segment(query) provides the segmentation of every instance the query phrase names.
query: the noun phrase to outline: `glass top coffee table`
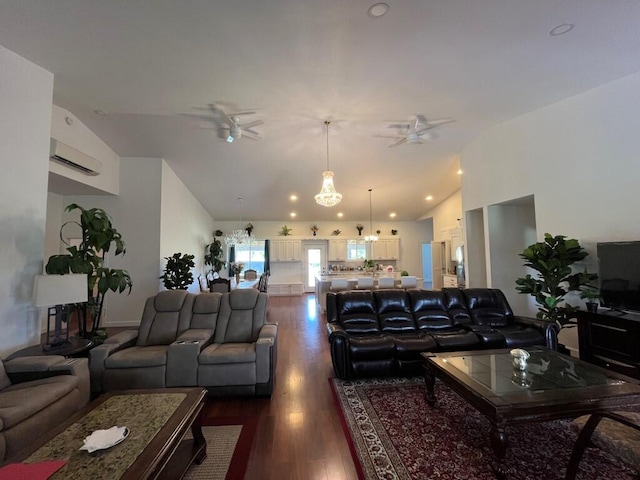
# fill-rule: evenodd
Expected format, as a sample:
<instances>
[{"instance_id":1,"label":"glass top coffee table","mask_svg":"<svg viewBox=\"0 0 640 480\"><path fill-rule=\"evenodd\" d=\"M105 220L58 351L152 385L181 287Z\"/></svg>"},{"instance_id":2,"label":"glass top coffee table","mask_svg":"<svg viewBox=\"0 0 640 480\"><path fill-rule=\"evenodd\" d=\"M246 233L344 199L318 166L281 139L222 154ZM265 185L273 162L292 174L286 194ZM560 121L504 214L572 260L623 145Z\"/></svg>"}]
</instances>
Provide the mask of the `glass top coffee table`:
<instances>
[{"instance_id":1,"label":"glass top coffee table","mask_svg":"<svg viewBox=\"0 0 640 480\"><path fill-rule=\"evenodd\" d=\"M506 426L520 423L546 421L563 418L570 418L589 413L618 410L640 405L640 386L635 380L566 355L542 348L525 348L530 355L523 371L515 367L509 349L443 353L423 352L427 402L431 407L436 403L435 378L439 378L481 413L488 418L491 424L490 441L496 457L502 460L508 446Z\"/></svg>"}]
</instances>

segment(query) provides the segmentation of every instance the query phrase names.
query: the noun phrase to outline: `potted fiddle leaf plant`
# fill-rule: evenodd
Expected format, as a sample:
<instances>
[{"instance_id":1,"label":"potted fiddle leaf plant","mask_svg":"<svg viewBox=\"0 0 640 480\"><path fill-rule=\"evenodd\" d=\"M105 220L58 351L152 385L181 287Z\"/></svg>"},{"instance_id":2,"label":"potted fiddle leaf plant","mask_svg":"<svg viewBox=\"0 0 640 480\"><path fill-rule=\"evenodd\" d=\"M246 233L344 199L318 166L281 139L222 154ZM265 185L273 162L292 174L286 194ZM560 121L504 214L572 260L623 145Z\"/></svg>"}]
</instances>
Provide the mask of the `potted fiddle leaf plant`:
<instances>
[{"instance_id":1,"label":"potted fiddle leaf plant","mask_svg":"<svg viewBox=\"0 0 640 480\"><path fill-rule=\"evenodd\" d=\"M60 238L63 239L62 231L68 224L74 224L80 227L81 237L79 245L71 245L66 242L68 253L51 256L46 265L45 270L47 274L56 274L81 273L87 275L88 301L80 306L78 317L79 336L91 339L96 343L101 343L106 336L106 331L100 328L101 317L106 293L110 291L120 293L126 292L130 294L132 287L132 280L127 270L104 267L104 256L114 248L113 256L123 256L126 252L126 245L120 233L113 226L110 216L102 209L98 208L86 209L74 203L64 209L68 212L77 210L81 213L79 221L70 221L63 224L60 230ZM88 328L91 321L91 329Z\"/></svg>"},{"instance_id":2,"label":"potted fiddle leaf plant","mask_svg":"<svg viewBox=\"0 0 640 480\"><path fill-rule=\"evenodd\" d=\"M571 292L579 292L597 278L596 274L589 273L585 270L580 272L573 272L572 265L583 260L588 254L576 239L569 239L565 236L555 236L545 233L544 241L535 243L525 248L520 257L525 260L524 265L538 272L536 278L529 274L516 280L516 289L519 293L533 296L539 307L537 317L555 323L561 328L570 322L570 314L575 311L578 307L568 304L565 298Z\"/></svg>"},{"instance_id":3,"label":"potted fiddle leaf plant","mask_svg":"<svg viewBox=\"0 0 640 480\"><path fill-rule=\"evenodd\" d=\"M195 256L178 252L169 257L164 257L167 261L163 275L158 278L162 279L165 287L170 290L176 289L183 290L187 290L189 286L193 283L194 278L191 269L195 267L194 261Z\"/></svg>"}]
</instances>

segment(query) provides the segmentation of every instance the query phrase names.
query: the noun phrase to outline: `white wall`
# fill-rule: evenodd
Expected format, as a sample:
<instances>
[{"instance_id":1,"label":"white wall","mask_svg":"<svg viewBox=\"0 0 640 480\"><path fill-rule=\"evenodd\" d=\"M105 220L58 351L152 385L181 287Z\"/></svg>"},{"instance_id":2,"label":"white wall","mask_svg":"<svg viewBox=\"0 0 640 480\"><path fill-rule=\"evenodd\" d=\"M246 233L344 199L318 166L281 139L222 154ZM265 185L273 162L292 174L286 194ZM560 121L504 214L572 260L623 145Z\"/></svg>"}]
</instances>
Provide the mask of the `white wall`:
<instances>
[{"instance_id":1,"label":"white wall","mask_svg":"<svg viewBox=\"0 0 640 480\"><path fill-rule=\"evenodd\" d=\"M112 219L113 225L120 233L126 245L126 255L118 257L110 255L106 263L112 268L126 269L132 277L133 287L131 294L108 292L105 299L106 312L102 326L134 325L139 323L144 303L148 297L156 294L159 288L160 236L160 215L162 160L157 158L125 158L120 165L120 192L119 196L96 195L64 196L64 206L74 202L87 209L96 207L104 209ZM63 215L64 220L79 218L77 213Z\"/></svg>"},{"instance_id":2,"label":"white wall","mask_svg":"<svg viewBox=\"0 0 640 480\"><path fill-rule=\"evenodd\" d=\"M636 74L557 103L497 126L481 135L462 152L461 160L465 175L462 188L463 207L465 211L534 194L537 237L541 241L545 232L577 238L595 256L594 245L596 241L640 240L640 209L635 208L640 199L640 168L637 163L640 145L640 74ZM511 261L521 263L517 256Z\"/></svg>"},{"instance_id":3,"label":"white wall","mask_svg":"<svg viewBox=\"0 0 640 480\"><path fill-rule=\"evenodd\" d=\"M448 239L444 231L453 228L457 227L457 219L462 218L462 193L459 189L427 213L426 218L433 218L433 240L438 241Z\"/></svg>"},{"instance_id":4,"label":"white wall","mask_svg":"<svg viewBox=\"0 0 640 480\"><path fill-rule=\"evenodd\" d=\"M200 292L197 277L204 269L204 246L212 241L213 219L191 193L164 160L162 166L161 222L160 235L160 257L167 257L179 252L195 255L194 281L189 290L194 293ZM162 274L166 261L162 259L158 276Z\"/></svg>"},{"instance_id":5,"label":"white wall","mask_svg":"<svg viewBox=\"0 0 640 480\"><path fill-rule=\"evenodd\" d=\"M46 216L49 139L53 85L53 75L43 69L0 46L0 143L0 161L3 173L0 178L0 304L0 356L4 356L21 347L39 343L40 328L38 311L32 306L32 288L35 275L42 273Z\"/></svg>"}]
</instances>

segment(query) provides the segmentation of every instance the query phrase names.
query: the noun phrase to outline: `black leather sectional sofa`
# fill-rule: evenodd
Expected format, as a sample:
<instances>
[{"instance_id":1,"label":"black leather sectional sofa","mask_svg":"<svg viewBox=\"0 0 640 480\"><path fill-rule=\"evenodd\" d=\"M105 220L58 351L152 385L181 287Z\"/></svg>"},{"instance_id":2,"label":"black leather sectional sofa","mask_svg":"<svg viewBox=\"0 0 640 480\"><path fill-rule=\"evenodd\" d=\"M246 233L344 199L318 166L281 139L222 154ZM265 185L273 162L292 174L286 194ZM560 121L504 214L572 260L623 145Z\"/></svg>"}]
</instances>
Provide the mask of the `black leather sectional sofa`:
<instances>
[{"instance_id":1,"label":"black leather sectional sofa","mask_svg":"<svg viewBox=\"0 0 640 480\"><path fill-rule=\"evenodd\" d=\"M327 293L327 327L335 376L344 379L373 376L407 376L422 374L420 352L457 351L498 348L511 348L541 345L557 350L557 331L554 324L538 319L515 316L501 290L486 288L466 289L446 288L440 291L414 289L360 290Z\"/></svg>"}]
</instances>

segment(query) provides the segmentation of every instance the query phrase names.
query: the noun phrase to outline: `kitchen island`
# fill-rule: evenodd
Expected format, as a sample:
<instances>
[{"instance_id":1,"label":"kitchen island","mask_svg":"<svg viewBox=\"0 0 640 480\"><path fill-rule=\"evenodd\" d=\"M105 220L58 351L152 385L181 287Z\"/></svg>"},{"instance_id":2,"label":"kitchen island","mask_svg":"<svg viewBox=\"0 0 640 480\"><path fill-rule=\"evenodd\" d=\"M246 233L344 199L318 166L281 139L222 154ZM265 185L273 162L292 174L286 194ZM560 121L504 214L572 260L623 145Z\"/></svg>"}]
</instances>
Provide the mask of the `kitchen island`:
<instances>
[{"instance_id":1,"label":"kitchen island","mask_svg":"<svg viewBox=\"0 0 640 480\"><path fill-rule=\"evenodd\" d=\"M374 276L374 286L377 286L377 280L381 277L393 277L397 287L400 283L400 272L390 272L377 271L372 274L367 272L354 270L355 271L339 271L315 276L315 294L321 313L326 313L326 293L330 291L331 283L332 279L341 278L347 279L348 289L356 289L358 278ZM418 277L418 288L422 288L422 279Z\"/></svg>"}]
</instances>

